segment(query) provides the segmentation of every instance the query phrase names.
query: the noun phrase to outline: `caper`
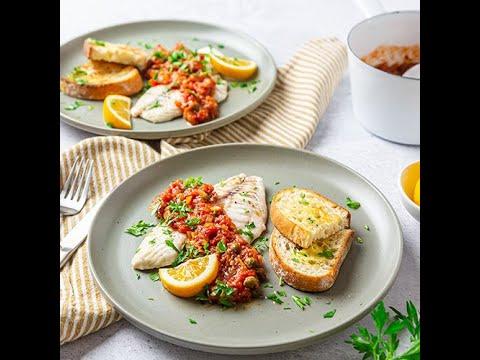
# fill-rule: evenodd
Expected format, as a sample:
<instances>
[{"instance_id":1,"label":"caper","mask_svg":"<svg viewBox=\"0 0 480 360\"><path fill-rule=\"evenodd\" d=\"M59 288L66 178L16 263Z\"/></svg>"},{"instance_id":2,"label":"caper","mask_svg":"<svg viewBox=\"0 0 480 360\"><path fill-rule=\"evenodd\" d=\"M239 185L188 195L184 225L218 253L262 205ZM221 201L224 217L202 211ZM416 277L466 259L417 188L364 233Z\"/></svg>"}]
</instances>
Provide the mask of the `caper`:
<instances>
[{"instance_id":1,"label":"caper","mask_svg":"<svg viewBox=\"0 0 480 360\"><path fill-rule=\"evenodd\" d=\"M257 278L253 276L250 276L246 277L243 283L244 286L250 289L257 289L259 286L259 282Z\"/></svg>"},{"instance_id":2,"label":"caper","mask_svg":"<svg viewBox=\"0 0 480 360\"><path fill-rule=\"evenodd\" d=\"M245 263L247 267L252 268L257 267L258 265L257 261L252 257L249 257L245 259Z\"/></svg>"}]
</instances>

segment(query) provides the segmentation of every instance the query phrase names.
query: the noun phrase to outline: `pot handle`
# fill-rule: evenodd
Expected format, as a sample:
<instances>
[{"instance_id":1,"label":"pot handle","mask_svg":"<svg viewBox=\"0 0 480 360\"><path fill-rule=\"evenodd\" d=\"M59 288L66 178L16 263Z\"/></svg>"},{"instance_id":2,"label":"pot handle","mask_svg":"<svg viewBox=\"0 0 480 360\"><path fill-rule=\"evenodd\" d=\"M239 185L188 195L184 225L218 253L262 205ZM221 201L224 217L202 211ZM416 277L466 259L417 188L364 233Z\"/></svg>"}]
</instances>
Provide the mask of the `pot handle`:
<instances>
[{"instance_id":1,"label":"pot handle","mask_svg":"<svg viewBox=\"0 0 480 360\"><path fill-rule=\"evenodd\" d=\"M379 0L354 0L357 5L362 11L367 18L375 16L385 12L385 10L383 6L380 2Z\"/></svg>"}]
</instances>

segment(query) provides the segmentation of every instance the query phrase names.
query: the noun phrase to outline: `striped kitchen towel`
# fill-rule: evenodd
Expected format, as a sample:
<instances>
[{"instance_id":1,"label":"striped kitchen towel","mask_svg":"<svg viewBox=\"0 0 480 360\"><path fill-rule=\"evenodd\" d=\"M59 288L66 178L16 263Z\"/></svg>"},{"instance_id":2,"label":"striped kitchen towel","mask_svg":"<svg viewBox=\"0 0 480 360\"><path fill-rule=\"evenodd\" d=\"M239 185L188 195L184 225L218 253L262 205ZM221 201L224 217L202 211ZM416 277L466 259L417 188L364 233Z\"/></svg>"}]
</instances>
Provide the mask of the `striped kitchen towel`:
<instances>
[{"instance_id":1,"label":"striped kitchen towel","mask_svg":"<svg viewBox=\"0 0 480 360\"><path fill-rule=\"evenodd\" d=\"M182 138L174 138L163 140L160 145L161 155L147 144L121 137L95 137L84 140L61 155L60 162L60 176L62 185L69 173L76 155L94 160L94 170L89 198L83 210L78 215L67 217L60 216L60 224L61 238L67 234L99 200L105 196L122 181L146 166L165 157L196 147L224 143L241 142L275 144L298 148L303 148L311 138L320 119L327 107L336 86L341 79L346 65L346 48L338 39L320 39L310 41L297 52L288 64L278 69L278 79L275 88L266 101L250 114L231 124L206 134ZM60 273L60 344L66 343L107 326L120 318L119 314L108 304L95 285L88 267L86 247L85 242L64 267Z\"/></svg>"}]
</instances>

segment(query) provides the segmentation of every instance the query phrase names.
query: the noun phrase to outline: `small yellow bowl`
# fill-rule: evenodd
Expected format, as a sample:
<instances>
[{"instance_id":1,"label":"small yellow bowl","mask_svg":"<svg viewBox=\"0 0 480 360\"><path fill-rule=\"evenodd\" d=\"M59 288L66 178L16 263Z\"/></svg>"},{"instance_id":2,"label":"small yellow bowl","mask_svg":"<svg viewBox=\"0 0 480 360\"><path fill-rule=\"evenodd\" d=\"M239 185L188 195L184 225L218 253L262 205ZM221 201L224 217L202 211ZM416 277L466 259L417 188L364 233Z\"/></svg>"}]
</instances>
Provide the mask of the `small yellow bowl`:
<instances>
[{"instance_id":1,"label":"small yellow bowl","mask_svg":"<svg viewBox=\"0 0 480 360\"><path fill-rule=\"evenodd\" d=\"M420 161L416 161L404 167L400 175L399 181L399 185L401 196L401 200L408 213L415 219L420 222L420 206L416 204L413 200L414 191L416 183L420 176Z\"/></svg>"}]
</instances>

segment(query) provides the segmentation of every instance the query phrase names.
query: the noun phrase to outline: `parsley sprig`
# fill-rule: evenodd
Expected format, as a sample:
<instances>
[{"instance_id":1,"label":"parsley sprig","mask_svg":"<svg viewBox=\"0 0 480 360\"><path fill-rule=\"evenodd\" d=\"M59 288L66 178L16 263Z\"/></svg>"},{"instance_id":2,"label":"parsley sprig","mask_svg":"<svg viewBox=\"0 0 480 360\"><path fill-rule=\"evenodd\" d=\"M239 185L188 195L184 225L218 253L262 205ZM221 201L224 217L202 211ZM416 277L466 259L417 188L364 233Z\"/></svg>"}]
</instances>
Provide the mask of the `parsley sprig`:
<instances>
[{"instance_id":1,"label":"parsley sprig","mask_svg":"<svg viewBox=\"0 0 480 360\"><path fill-rule=\"evenodd\" d=\"M202 177L190 177L184 180L184 184L185 188L191 188L195 187L200 186L203 184L203 180Z\"/></svg>"},{"instance_id":2,"label":"parsley sprig","mask_svg":"<svg viewBox=\"0 0 480 360\"><path fill-rule=\"evenodd\" d=\"M390 317L390 313L386 310L383 301L376 305L371 315L375 325L375 333L371 333L367 328L358 326L358 334L352 334L346 342L352 345L359 353L364 354L363 359L384 360L420 360L420 325L418 312L414 304L410 301L406 302L407 315L403 314L395 308L389 307L395 313L395 317ZM410 334L410 345L406 351L401 354L396 354L399 344L399 340L398 335L406 328Z\"/></svg>"},{"instance_id":3,"label":"parsley sprig","mask_svg":"<svg viewBox=\"0 0 480 360\"><path fill-rule=\"evenodd\" d=\"M253 247L259 252L261 253L266 250L267 250L269 246L268 243L269 238L265 236L261 236L253 243Z\"/></svg>"},{"instance_id":4,"label":"parsley sprig","mask_svg":"<svg viewBox=\"0 0 480 360\"><path fill-rule=\"evenodd\" d=\"M230 82L230 86L233 88L242 88L247 89L248 93L252 93L256 91L257 90L257 86L256 85L261 81L259 80L250 80L252 81L240 82L235 82L237 81Z\"/></svg>"},{"instance_id":5,"label":"parsley sprig","mask_svg":"<svg viewBox=\"0 0 480 360\"><path fill-rule=\"evenodd\" d=\"M172 199L168 205L169 210L173 212L174 213L176 213L179 218L187 217L187 213L193 211L187 205L185 201L173 201Z\"/></svg>"},{"instance_id":6,"label":"parsley sprig","mask_svg":"<svg viewBox=\"0 0 480 360\"><path fill-rule=\"evenodd\" d=\"M252 229L256 227L254 222L252 222L248 224L242 229L237 230L238 233L242 235L246 235L248 237L252 240L253 240L253 234Z\"/></svg>"},{"instance_id":7,"label":"parsley sprig","mask_svg":"<svg viewBox=\"0 0 480 360\"><path fill-rule=\"evenodd\" d=\"M356 209L360 208L361 204L358 202L353 200L349 197L347 197L346 200L346 204L349 208L353 209L357 210Z\"/></svg>"},{"instance_id":8,"label":"parsley sprig","mask_svg":"<svg viewBox=\"0 0 480 360\"><path fill-rule=\"evenodd\" d=\"M139 222L127 228L125 232L136 237L145 235L147 233L148 229L155 226L154 224L148 223L142 220L141 219Z\"/></svg>"}]
</instances>

